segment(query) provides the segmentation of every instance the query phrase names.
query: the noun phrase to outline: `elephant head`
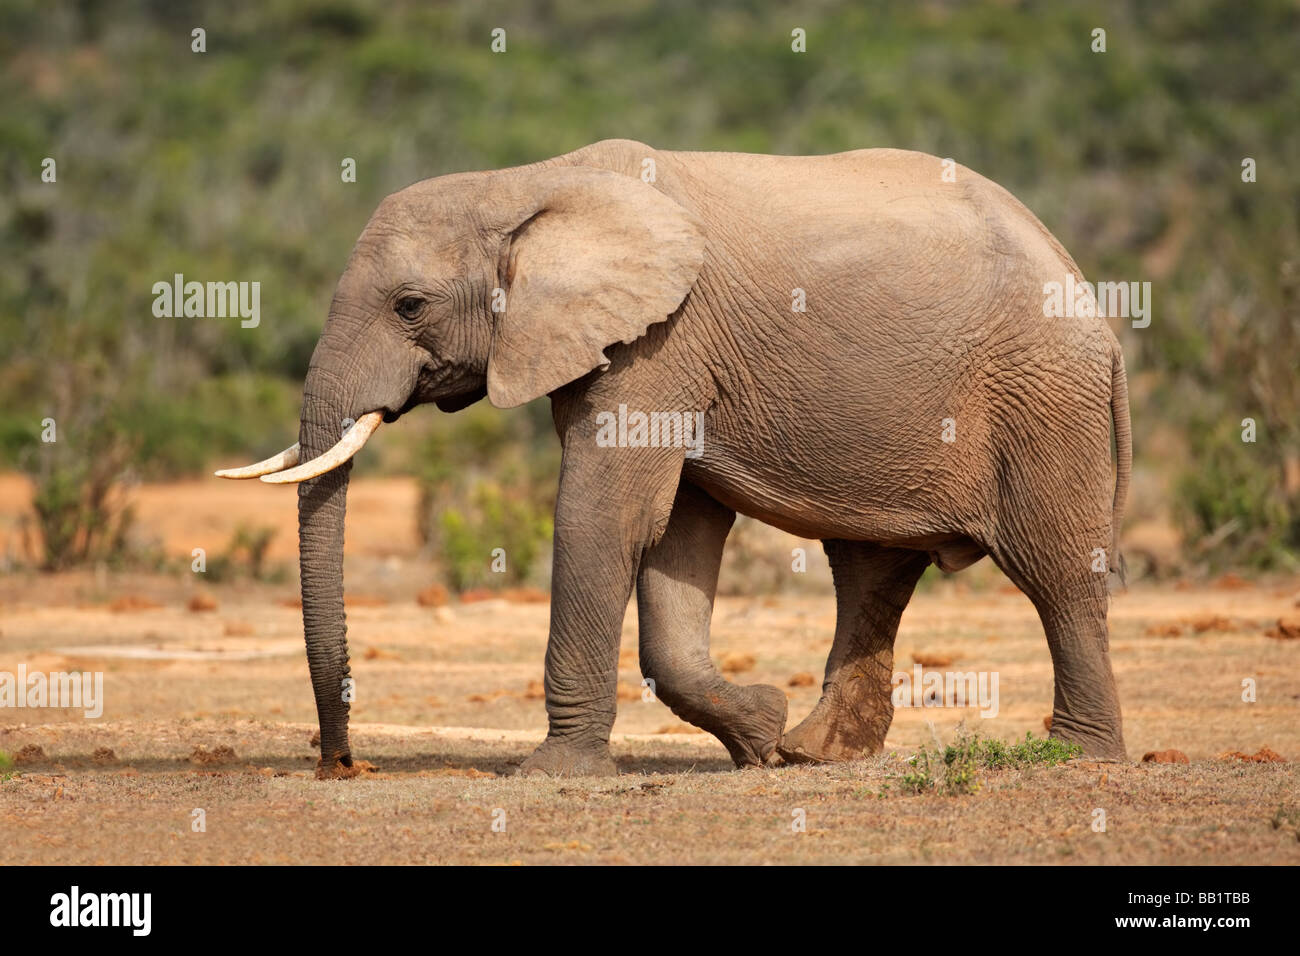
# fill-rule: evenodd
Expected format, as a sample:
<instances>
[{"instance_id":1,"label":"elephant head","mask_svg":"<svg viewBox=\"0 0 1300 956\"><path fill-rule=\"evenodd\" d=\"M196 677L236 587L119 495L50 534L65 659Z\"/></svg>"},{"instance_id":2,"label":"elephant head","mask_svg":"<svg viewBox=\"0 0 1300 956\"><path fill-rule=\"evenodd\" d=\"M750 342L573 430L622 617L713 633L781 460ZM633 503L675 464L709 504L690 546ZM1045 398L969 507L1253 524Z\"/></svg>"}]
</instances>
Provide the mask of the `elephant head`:
<instances>
[{"instance_id":1,"label":"elephant head","mask_svg":"<svg viewBox=\"0 0 1300 956\"><path fill-rule=\"evenodd\" d=\"M434 401L444 411L456 411L486 396L498 407L512 407L543 395L608 364L604 350L615 343L632 341L677 310L694 282L703 261L704 238L694 214L642 181L598 168L548 163L497 172L458 174L420 182L386 198L365 227L338 282L327 320L306 372L298 445L254 466L217 472L220 477L299 483L300 570L305 637L321 732L321 775L348 775L353 767L348 740L348 665L342 583L344 518L350 459L377 428L418 404Z\"/></svg>"}]
</instances>

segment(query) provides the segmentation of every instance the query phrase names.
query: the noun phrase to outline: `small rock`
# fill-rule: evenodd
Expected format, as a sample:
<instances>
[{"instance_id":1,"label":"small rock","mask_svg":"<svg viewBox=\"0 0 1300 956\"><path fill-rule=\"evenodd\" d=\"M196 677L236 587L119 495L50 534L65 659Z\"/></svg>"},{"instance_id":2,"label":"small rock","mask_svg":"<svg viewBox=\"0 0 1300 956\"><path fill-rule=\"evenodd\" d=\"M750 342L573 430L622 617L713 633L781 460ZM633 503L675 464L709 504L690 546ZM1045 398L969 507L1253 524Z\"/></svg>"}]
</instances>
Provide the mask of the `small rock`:
<instances>
[{"instance_id":1,"label":"small rock","mask_svg":"<svg viewBox=\"0 0 1300 956\"><path fill-rule=\"evenodd\" d=\"M814 675L808 672L800 672L792 675L788 682L788 687L808 687L815 686L816 680Z\"/></svg>"}]
</instances>

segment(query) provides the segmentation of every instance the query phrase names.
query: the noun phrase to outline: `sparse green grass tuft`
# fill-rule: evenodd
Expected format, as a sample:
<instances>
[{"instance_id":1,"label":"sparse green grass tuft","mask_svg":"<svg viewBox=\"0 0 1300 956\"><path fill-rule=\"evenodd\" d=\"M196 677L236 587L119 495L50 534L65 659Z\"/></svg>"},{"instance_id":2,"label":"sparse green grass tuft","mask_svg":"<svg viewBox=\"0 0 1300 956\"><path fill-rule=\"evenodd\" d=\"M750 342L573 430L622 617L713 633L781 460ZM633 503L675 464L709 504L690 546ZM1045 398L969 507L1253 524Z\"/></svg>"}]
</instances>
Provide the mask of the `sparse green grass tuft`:
<instances>
[{"instance_id":1,"label":"sparse green grass tuft","mask_svg":"<svg viewBox=\"0 0 1300 956\"><path fill-rule=\"evenodd\" d=\"M978 735L960 730L956 742L941 748L921 748L909 761L911 769L897 778L903 790L910 793L940 792L947 795L972 794L980 789L979 771L985 769L1022 769L1034 766L1054 766L1080 756L1082 751L1077 745L1051 738L1037 738L1028 732L1024 740L1009 744L997 739L981 740Z\"/></svg>"},{"instance_id":2,"label":"sparse green grass tuft","mask_svg":"<svg viewBox=\"0 0 1300 956\"><path fill-rule=\"evenodd\" d=\"M1053 738L1037 738L1031 733L1026 733L1025 740L1008 745L997 739L983 741L981 757L984 765L990 768L1012 767L1019 768L1034 765L1053 766L1081 756L1082 748L1075 744Z\"/></svg>"}]
</instances>

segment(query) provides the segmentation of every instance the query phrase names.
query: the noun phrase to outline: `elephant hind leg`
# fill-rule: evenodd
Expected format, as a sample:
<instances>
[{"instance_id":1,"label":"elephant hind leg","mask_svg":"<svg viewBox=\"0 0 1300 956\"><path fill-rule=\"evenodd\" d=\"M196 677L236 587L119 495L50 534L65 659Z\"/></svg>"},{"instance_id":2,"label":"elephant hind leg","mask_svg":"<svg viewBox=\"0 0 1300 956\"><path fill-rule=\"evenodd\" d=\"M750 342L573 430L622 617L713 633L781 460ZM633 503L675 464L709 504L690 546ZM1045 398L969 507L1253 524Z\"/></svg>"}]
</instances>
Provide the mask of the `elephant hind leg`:
<instances>
[{"instance_id":1,"label":"elephant hind leg","mask_svg":"<svg viewBox=\"0 0 1300 956\"><path fill-rule=\"evenodd\" d=\"M1059 533L1053 538L1036 538L1034 545L1011 550L1004 545L994 549L994 561L1033 602L1045 630L1054 672L1054 700L1050 736L1080 745L1085 755L1097 760L1127 760L1118 694L1109 656L1107 566L1105 546L1109 544L1109 527L1099 527L1094 534Z\"/></svg>"},{"instance_id":2,"label":"elephant hind leg","mask_svg":"<svg viewBox=\"0 0 1300 956\"><path fill-rule=\"evenodd\" d=\"M926 553L852 541L828 540L823 543L831 565L836 590L837 608L836 632L827 665L822 697L810 715L783 737L778 753L788 762L829 762L849 760L880 751L893 717L892 676L894 645L900 617L930 559Z\"/></svg>"},{"instance_id":3,"label":"elephant hind leg","mask_svg":"<svg viewBox=\"0 0 1300 956\"><path fill-rule=\"evenodd\" d=\"M654 694L679 717L715 735L724 744L737 766L763 765L771 758L783 731L788 710L785 692L771 685L738 686L729 682L717 671L709 655L709 629L723 547L736 514L684 481L679 487L668 525L662 539L642 557L637 586L642 675L652 681Z\"/></svg>"}]
</instances>

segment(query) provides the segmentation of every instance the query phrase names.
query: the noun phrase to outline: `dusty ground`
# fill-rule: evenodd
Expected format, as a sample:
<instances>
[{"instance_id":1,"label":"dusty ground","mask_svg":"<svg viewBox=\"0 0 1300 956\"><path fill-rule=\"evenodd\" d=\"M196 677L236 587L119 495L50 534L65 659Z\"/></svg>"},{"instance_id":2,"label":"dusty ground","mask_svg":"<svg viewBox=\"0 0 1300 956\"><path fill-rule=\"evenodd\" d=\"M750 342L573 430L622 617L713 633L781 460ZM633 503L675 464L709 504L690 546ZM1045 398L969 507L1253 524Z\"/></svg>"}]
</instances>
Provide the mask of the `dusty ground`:
<instances>
[{"instance_id":1,"label":"dusty ground","mask_svg":"<svg viewBox=\"0 0 1300 956\"><path fill-rule=\"evenodd\" d=\"M548 609L545 603L478 602L426 608L414 600L429 575L409 541L378 517L364 532L350 509L349 624L358 699L353 709L353 750L380 770L349 782L315 782L314 715L293 584L209 583L188 572L167 576L10 573L0 580L0 672L98 671L104 674L105 713L93 721L72 710L0 709L0 751L20 760L0 772L0 863L444 863L1300 863L1300 641L1266 637L1279 618L1295 616L1300 581L1135 587L1112 605L1112 646L1131 757L1176 747L1191 764L1074 765L983 774L980 791L963 797L900 793L903 757L936 738L951 741L960 722L986 736L1010 739L1040 733L1051 706L1051 667L1039 624L1026 598L1010 589L968 589L960 576L918 595L903 617L896 667L911 672L914 654L942 669L998 672L999 713L985 720L971 707L898 709L884 756L833 768L796 767L734 772L720 743L679 723L661 703L641 700L633 611L625 624L615 753L623 773L619 778L559 781L511 778L508 772L542 738L545 722L540 682ZM739 682L770 682L787 689L792 725L815 703L834 618L829 597L721 598L714 620L714 655ZM162 538L183 554L197 530L213 539L226 534L240 499L215 499L209 511L182 495L161 513ZM1267 746L1290 762L1244 763L1218 759L1225 750L1253 753ZM212 597L215 609L190 611L188 601L198 592ZM1245 678L1256 681L1256 703L1241 700ZM1097 807L1107 811L1106 833L1091 829ZM195 809L204 811L206 832L191 829ZM292 502L281 494L268 507L291 512ZM807 829L791 829L800 809ZM376 516L390 514L376 494Z\"/></svg>"}]
</instances>

